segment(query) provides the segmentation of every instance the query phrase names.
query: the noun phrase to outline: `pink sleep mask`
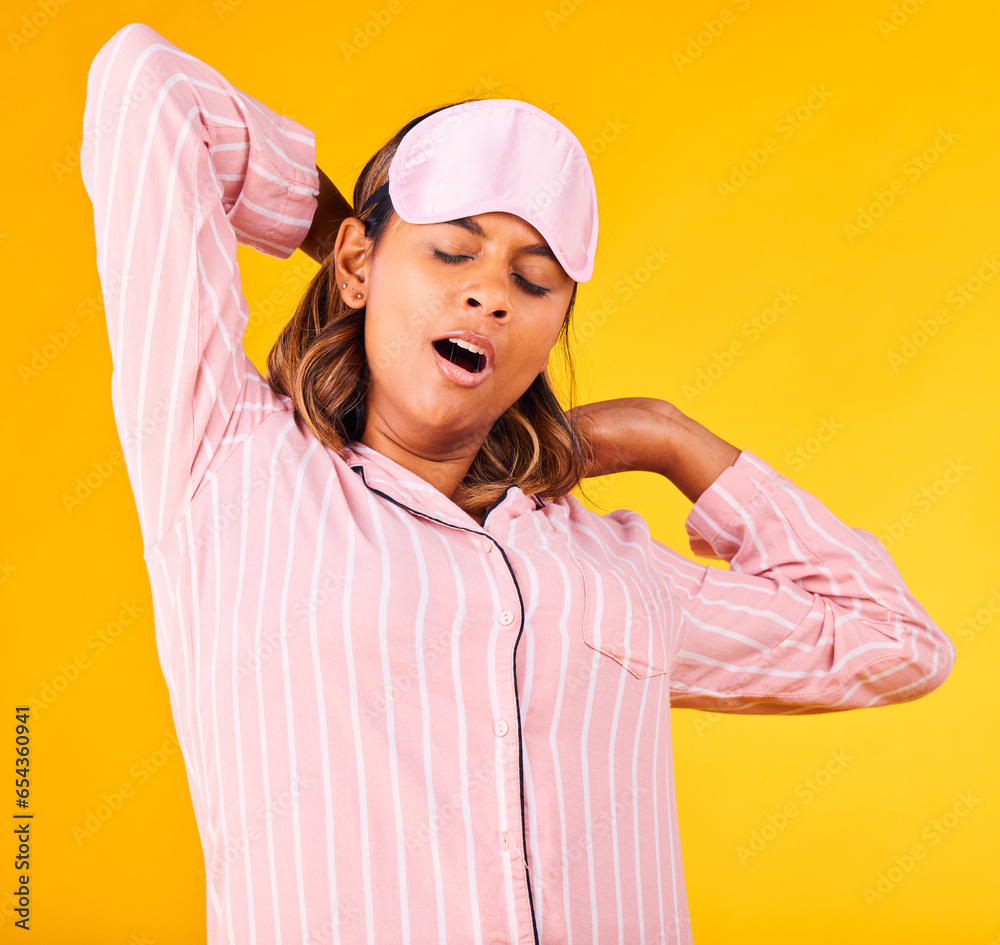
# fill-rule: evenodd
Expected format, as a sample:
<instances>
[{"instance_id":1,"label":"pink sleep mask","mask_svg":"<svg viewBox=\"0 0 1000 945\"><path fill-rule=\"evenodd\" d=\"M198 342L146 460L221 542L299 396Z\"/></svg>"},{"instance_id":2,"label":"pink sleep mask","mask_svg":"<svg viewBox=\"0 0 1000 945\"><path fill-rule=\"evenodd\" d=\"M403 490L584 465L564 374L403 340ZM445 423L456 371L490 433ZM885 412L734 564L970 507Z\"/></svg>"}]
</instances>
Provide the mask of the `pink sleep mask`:
<instances>
[{"instance_id":1,"label":"pink sleep mask","mask_svg":"<svg viewBox=\"0 0 1000 945\"><path fill-rule=\"evenodd\" d=\"M583 147L568 128L540 108L518 100L492 98L444 108L419 122L405 134L389 166L388 192L394 209L401 219L414 224L438 223L487 212L504 211L520 216L539 231L570 278L580 283L592 277L598 230L596 191L590 165ZM371 195L364 208L386 191L384 184Z\"/></svg>"}]
</instances>

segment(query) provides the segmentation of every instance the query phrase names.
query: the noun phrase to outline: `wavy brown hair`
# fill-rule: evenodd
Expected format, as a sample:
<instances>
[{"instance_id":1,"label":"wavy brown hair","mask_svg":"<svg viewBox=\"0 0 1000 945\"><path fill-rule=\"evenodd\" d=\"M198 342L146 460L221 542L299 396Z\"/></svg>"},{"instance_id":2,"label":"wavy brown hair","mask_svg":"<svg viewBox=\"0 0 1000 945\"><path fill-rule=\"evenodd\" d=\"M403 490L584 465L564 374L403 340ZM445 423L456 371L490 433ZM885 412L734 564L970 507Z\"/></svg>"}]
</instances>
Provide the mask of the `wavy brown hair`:
<instances>
[{"instance_id":1,"label":"wavy brown hair","mask_svg":"<svg viewBox=\"0 0 1000 945\"><path fill-rule=\"evenodd\" d=\"M293 315L274 344L267 358L267 381L274 391L292 398L296 411L320 441L339 453L351 440L360 440L366 425L366 396L371 379L364 343L365 309L347 307L338 291L333 256L330 252L308 286ZM570 493L580 482L590 454L585 440L557 399L546 370L538 375L526 391L495 421L453 500L467 510L486 510L514 483L525 493L556 499ZM374 254L395 212L387 190L367 208L366 203L376 189L387 183L389 165L403 136L418 122L449 105L430 110L407 123L382 146L365 165L355 185L352 199L356 217L362 221ZM570 407L575 400L575 377L568 336L577 288L575 283L557 342L567 369ZM478 100L470 98L452 105Z\"/></svg>"}]
</instances>

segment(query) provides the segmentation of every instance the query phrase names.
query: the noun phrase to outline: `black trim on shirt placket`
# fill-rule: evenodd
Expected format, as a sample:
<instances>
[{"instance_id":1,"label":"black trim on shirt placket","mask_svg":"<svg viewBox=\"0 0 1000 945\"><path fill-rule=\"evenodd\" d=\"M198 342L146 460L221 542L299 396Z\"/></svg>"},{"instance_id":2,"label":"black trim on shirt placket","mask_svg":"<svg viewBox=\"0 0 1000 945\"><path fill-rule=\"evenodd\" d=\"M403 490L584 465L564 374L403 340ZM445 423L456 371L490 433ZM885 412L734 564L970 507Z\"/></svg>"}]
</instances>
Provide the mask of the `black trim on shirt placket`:
<instances>
[{"instance_id":1,"label":"black trim on shirt placket","mask_svg":"<svg viewBox=\"0 0 1000 945\"><path fill-rule=\"evenodd\" d=\"M514 488L515 484L510 484L505 488L503 492L485 511L483 517L483 522L484 526L487 517L492 510L502 503L511 489Z\"/></svg>"},{"instance_id":2,"label":"black trim on shirt placket","mask_svg":"<svg viewBox=\"0 0 1000 945\"><path fill-rule=\"evenodd\" d=\"M434 522L490 538L500 552L507 566L517 592L521 615L521 621L512 654L512 673L514 682L515 702L517 721L520 803L520 815L522 831L522 858L529 901L529 911L531 918L534 944L540 945L533 901L533 896L527 859L527 845L525 828L523 742L516 669L516 659L517 647L523 633L524 625L524 608L523 599L515 573L503 548L493 537L484 532L478 532L465 526L443 521L425 513L407 506L403 503L370 485L366 480L363 465L350 466L360 472L363 482L370 491L383 497L399 507ZM503 498L513 485L507 487L501 497L493 503L484 515L484 521L489 513Z\"/></svg>"},{"instance_id":3,"label":"black trim on shirt placket","mask_svg":"<svg viewBox=\"0 0 1000 945\"><path fill-rule=\"evenodd\" d=\"M516 669L516 659L517 647L523 633L524 625L524 605L519 585L509 560L503 548L497 543L498 549L502 555L511 575L518 596L521 613L521 621L512 656L512 673L514 682L515 700L518 730L520 802L522 834L522 856L529 899L529 910L531 915L533 936L535 945L540 945L533 902L533 897L527 858L527 846L525 824L523 756L523 742Z\"/></svg>"},{"instance_id":4,"label":"black trim on shirt placket","mask_svg":"<svg viewBox=\"0 0 1000 945\"><path fill-rule=\"evenodd\" d=\"M362 466L354 466L350 467L359 471L363 481L367 488L374 493L381 496L400 508L434 522L458 529L467 531L474 534L482 534L474 529L451 522L438 519L428 513L407 506L400 501L368 483Z\"/></svg>"}]
</instances>

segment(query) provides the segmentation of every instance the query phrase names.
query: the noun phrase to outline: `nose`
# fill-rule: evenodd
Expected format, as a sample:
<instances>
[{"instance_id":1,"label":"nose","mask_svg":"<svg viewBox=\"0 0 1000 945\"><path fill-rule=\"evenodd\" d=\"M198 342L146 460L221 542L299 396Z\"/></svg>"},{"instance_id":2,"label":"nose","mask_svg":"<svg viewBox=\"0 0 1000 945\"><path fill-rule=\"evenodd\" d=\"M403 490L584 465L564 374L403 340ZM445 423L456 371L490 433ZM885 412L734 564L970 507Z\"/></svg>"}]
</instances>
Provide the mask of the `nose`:
<instances>
[{"instance_id":1,"label":"nose","mask_svg":"<svg viewBox=\"0 0 1000 945\"><path fill-rule=\"evenodd\" d=\"M491 314L498 320L506 317L508 313L506 309L502 308L497 308L490 310L488 303L484 305L474 294L467 294L466 304L472 308L482 308L485 314Z\"/></svg>"},{"instance_id":2,"label":"nose","mask_svg":"<svg viewBox=\"0 0 1000 945\"><path fill-rule=\"evenodd\" d=\"M484 262L470 278L469 282L463 290L465 305L472 309L478 309L480 314L491 315L497 319L504 319L509 315L510 303L507 281L506 264L490 266Z\"/></svg>"}]
</instances>

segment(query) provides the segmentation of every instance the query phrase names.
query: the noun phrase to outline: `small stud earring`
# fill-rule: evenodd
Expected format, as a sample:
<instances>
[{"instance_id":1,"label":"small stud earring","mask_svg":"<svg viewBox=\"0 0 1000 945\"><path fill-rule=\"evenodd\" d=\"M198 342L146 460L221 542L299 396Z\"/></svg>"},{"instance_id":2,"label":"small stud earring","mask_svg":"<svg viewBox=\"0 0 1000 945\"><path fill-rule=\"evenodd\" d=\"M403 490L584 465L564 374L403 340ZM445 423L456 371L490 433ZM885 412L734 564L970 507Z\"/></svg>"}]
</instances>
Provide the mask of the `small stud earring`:
<instances>
[{"instance_id":1,"label":"small stud earring","mask_svg":"<svg viewBox=\"0 0 1000 945\"><path fill-rule=\"evenodd\" d=\"M362 298L362 294L360 293L358 293L357 296L358 299L360 299Z\"/></svg>"},{"instance_id":2,"label":"small stud earring","mask_svg":"<svg viewBox=\"0 0 1000 945\"><path fill-rule=\"evenodd\" d=\"M341 287L345 289L347 288L347 283L343 283Z\"/></svg>"}]
</instances>

